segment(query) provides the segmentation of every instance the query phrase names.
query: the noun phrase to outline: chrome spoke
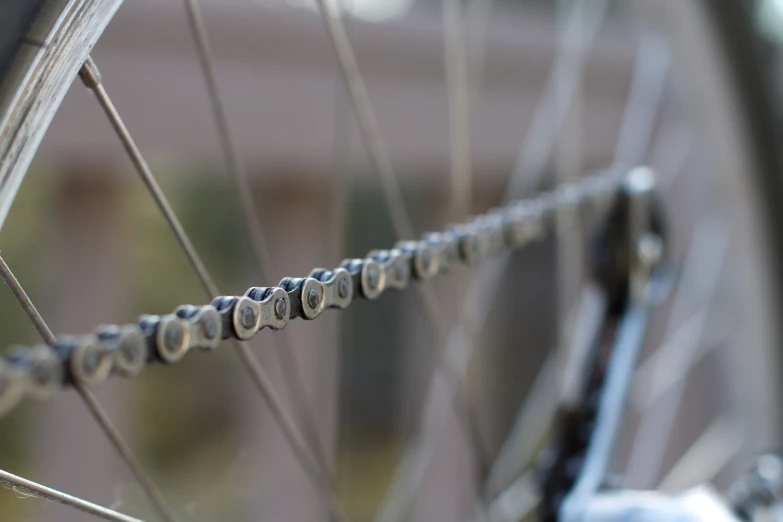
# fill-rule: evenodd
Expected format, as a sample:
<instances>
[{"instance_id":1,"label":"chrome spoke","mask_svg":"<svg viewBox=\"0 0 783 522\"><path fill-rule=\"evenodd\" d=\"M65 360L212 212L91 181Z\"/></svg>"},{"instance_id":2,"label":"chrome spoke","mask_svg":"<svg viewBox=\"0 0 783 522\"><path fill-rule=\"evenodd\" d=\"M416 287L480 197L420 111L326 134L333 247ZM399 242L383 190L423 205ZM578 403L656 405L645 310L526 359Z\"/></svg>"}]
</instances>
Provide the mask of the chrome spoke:
<instances>
[{"instance_id":1,"label":"chrome spoke","mask_svg":"<svg viewBox=\"0 0 783 522\"><path fill-rule=\"evenodd\" d=\"M142 522L141 520L79 498L15 475L0 469L0 482L11 486L14 490L37 497L53 501L70 507L105 520L116 522Z\"/></svg>"},{"instance_id":2,"label":"chrome spoke","mask_svg":"<svg viewBox=\"0 0 783 522\"><path fill-rule=\"evenodd\" d=\"M689 317L659 348L639 365L637 372L635 389L631 398L631 403L640 415L652 407L671 390L685 380L692 369L711 352L719 346L722 338L709 343L699 343L705 326L707 308L702 308ZM659 367L668 369L666 374L656 372Z\"/></svg>"},{"instance_id":3,"label":"chrome spoke","mask_svg":"<svg viewBox=\"0 0 783 522\"><path fill-rule=\"evenodd\" d=\"M488 316L491 302L501 286L503 273L508 264L510 257L506 256L483 268L473 277L465 294L474 298L462 302L458 324L451 330L443 356L449 363L444 366L464 369L471 358L475 347L474 343L464 341L473 338L474 333L482 330ZM421 439L407 447L378 515L375 520L379 522L399 519L402 512L412 503L423 475L423 471L408 475L415 468L407 463L416 463L416 470L423 470L428 467L439 441L437 436L430 437L421 430L417 436ZM538 102L517 159L517 163L509 179L505 199L513 197L511 190L525 171L524 165L531 156L541 154L548 158L556 141L556 133L548 131L554 98L551 87L555 81L555 77L563 67L558 63L567 57L561 52L551 70L543 93ZM584 39L575 45L584 51L578 56L581 60L594 40L605 14L605 2L601 0L597 7L598 15L590 18L581 29ZM451 399L435 385L437 375L430 380L422 412L443 412ZM573 7L563 30L572 32L562 38L572 41L582 25L582 11L577 7ZM427 422L423 419L420 424L442 434L443 422ZM581 61L576 64L572 59L569 64L581 70ZM577 89L569 87L568 92L572 93Z\"/></svg>"},{"instance_id":4,"label":"chrome spoke","mask_svg":"<svg viewBox=\"0 0 783 522\"><path fill-rule=\"evenodd\" d=\"M629 168L643 162L651 142L662 99L665 84L669 73L671 52L667 43L662 36L654 33L644 33L640 39L628 96L614 153L614 165Z\"/></svg>"},{"instance_id":5,"label":"chrome spoke","mask_svg":"<svg viewBox=\"0 0 783 522\"><path fill-rule=\"evenodd\" d=\"M316 0L333 47L341 76L346 87L350 103L357 120L360 132L374 169L380 177L382 189L392 220L393 227L398 239L414 238L414 230L404 203L401 189L383 138L342 19L333 2L326 0ZM455 410L463 424L480 469L486 468L488 460L474 414L470 409L461 376L444 356L445 348L436 351L436 371L442 375L451 389L449 399L453 401ZM423 284L416 287L427 318L435 333L435 346L442 348L446 337L446 327L438 299L431 285Z\"/></svg>"},{"instance_id":6,"label":"chrome spoke","mask_svg":"<svg viewBox=\"0 0 783 522\"><path fill-rule=\"evenodd\" d=\"M446 413L449 402L449 392L441 383L440 373L434 372L429 382L419 423L420 428L414 441L407 446L398 466L384 500L374 520L378 522L391 522L400 520L413 501L426 470L429 466L439 443L446 419ZM489 301L485 294L494 294L502 279L494 272L488 272L489 277L484 276L480 285L476 279L466 293L476 297L476 301L464 301L462 309L462 313L459 323L464 326L465 330L457 328L452 330L448 340L444 356L450 358L452 366L465 370L465 366L470 358L473 345L465 342L464 331L479 331L485 322L489 313L489 307L468 308L476 303Z\"/></svg>"},{"instance_id":7,"label":"chrome spoke","mask_svg":"<svg viewBox=\"0 0 783 522\"><path fill-rule=\"evenodd\" d=\"M468 93L469 109L472 113L475 108L482 84L486 43L486 36L495 0L470 0L467 5L466 22L467 50L466 48Z\"/></svg>"},{"instance_id":8,"label":"chrome spoke","mask_svg":"<svg viewBox=\"0 0 783 522\"><path fill-rule=\"evenodd\" d=\"M720 223L704 219L696 225L686 258L681 281L673 298L666 338L671 338L679 324L687 315L687 310L697 303L699 308L703 308L687 337L688 343L680 348L677 366L688 366L701 340L704 327L723 266L723 260L727 252L728 244L725 227ZM653 485L658 477L668 443L673 433L678 412L685 390L685 381L679 380L668 386L668 393L652 407L646 409L634 438L626 473L627 480L634 485ZM661 388L660 382L668 380L670 358L657 357L652 376L651 389Z\"/></svg>"},{"instance_id":9,"label":"chrome spoke","mask_svg":"<svg viewBox=\"0 0 783 522\"><path fill-rule=\"evenodd\" d=\"M656 489L667 492L677 492L701 484L708 483L737 456L743 447L744 439L742 427L738 420L728 415L724 415L715 419L702 433L686 451L659 483Z\"/></svg>"},{"instance_id":10,"label":"chrome spoke","mask_svg":"<svg viewBox=\"0 0 783 522\"><path fill-rule=\"evenodd\" d=\"M591 2L574 2L564 24L561 40L554 63L544 87L543 92L536 105L505 190L505 199L509 200L518 197L532 190L543 176L554 146L565 122L568 111L581 85L582 73L586 54L591 47L605 18L608 2L604 0L595 0Z\"/></svg>"},{"instance_id":11,"label":"chrome spoke","mask_svg":"<svg viewBox=\"0 0 783 522\"><path fill-rule=\"evenodd\" d=\"M273 272L274 262L259 216L258 208L248 176L230 129L224 103L219 90L213 54L200 6L199 0L184 0L189 25L196 47L203 78L207 88L213 120L217 131L226 171L232 179L250 240L251 247L255 255L260 281L269 281L268 272ZM318 463L326 471L329 467L322 439L319 435L312 406L306 396L301 369L293 353L293 349L287 332L282 331L275 338L280 348L274 351L286 376L283 381L286 392L296 407L300 424Z\"/></svg>"},{"instance_id":12,"label":"chrome spoke","mask_svg":"<svg viewBox=\"0 0 783 522\"><path fill-rule=\"evenodd\" d=\"M340 15L331 0L316 0L333 47L342 77L370 160L380 179L395 231L399 239L414 238L414 230L404 203L402 192L391 161L389 153L384 141L353 51Z\"/></svg>"},{"instance_id":13,"label":"chrome spoke","mask_svg":"<svg viewBox=\"0 0 783 522\"><path fill-rule=\"evenodd\" d=\"M656 119L662 100L661 94L668 74L669 49L655 37L648 37L641 40L638 48L631 85L624 110L618 141L615 148L615 164L634 164L642 161L651 140ZM527 409L553 412L554 407L544 408L548 396L535 394L531 396L522 409L516 422L495 462L494 468L487 485L494 492L525 466L532 456L528 451L541 439L532 432L541 433L543 429L530 419L523 418ZM579 75L560 76L559 94L565 98L555 99L561 107L555 111L564 121L566 112L579 90ZM566 385L573 384L569 375L563 375L561 381ZM513 175L521 178L522 169L518 165ZM567 18L565 30L576 27ZM601 306L586 307L600 314ZM521 447L529 449L512 453L512 449ZM595 323L595 312L592 319L586 320L585 324ZM544 150L548 155L555 141ZM531 162L531 164L546 165L543 158L539 163ZM541 102L542 108L547 103L545 95ZM589 26L589 30L596 31L598 26ZM520 154L524 151L535 149L523 147ZM583 37L591 39L591 31ZM534 159L538 156L533 153L527 153ZM513 177L508 187L514 187ZM555 67L552 78L557 78ZM573 335L574 340L583 334ZM563 391L565 399L570 394ZM682 165L674 165L678 170Z\"/></svg>"},{"instance_id":14,"label":"chrome spoke","mask_svg":"<svg viewBox=\"0 0 783 522\"><path fill-rule=\"evenodd\" d=\"M220 95L215 67L215 61L198 0L184 0L189 25L196 47L203 78L208 92L212 116L217 132L226 170L234 182L241 209L250 238L250 244L261 267L273 267L272 256L259 218L258 207L254 198L251 184L231 132L224 104Z\"/></svg>"},{"instance_id":15,"label":"chrome spoke","mask_svg":"<svg viewBox=\"0 0 783 522\"><path fill-rule=\"evenodd\" d=\"M87 86L93 91L135 166L191 263L202 285L210 297L216 297L219 293L196 251L158 184L103 86L97 68L89 58L79 73ZM320 467L291 418L286 412L282 402L274 390L270 380L246 343L238 342L233 343L244 367L248 372L261 396L268 404L275 420L279 425L294 453L316 489L325 499L330 510L336 519L345 520L332 490L327 472Z\"/></svg>"},{"instance_id":16,"label":"chrome spoke","mask_svg":"<svg viewBox=\"0 0 783 522\"><path fill-rule=\"evenodd\" d=\"M466 36L467 30L464 17L462 0L442 0L446 87L448 96L450 166L452 197L452 218L461 219L470 214L472 202L472 172L470 122L470 97L467 73L467 47Z\"/></svg>"},{"instance_id":17,"label":"chrome spoke","mask_svg":"<svg viewBox=\"0 0 783 522\"><path fill-rule=\"evenodd\" d=\"M564 122L562 131L558 136L552 162L555 182L559 184L576 179L583 170L583 153L584 132L583 112L584 98L581 75L576 81L577 87L569 94L567 85L563 85L568 79L560 76L561 84L557 85L556 94L556 112L564 112ZM579 227L574 226L575 215L571 212L558 213L555 219L557 230L555 245L556 256L555 261L555 270L558 275L555 292L558 309L556 313L557 324L565 324L566 315L572 307L573 290L582 278L580 269L583 265L582 235ZM573 0L556 0L554 6L557 33L562 34L572 7Z\"/></svg>"},{"instance_id":18,"label":"chrome spoke","mask_svg":"<svg viewBox=\"0 0 783 522\"><path fill-rule=\"evenodd\" d=\"M457 282L468 297L457 303L456 327L448 324L433 286L426 283L415 286L433 331L435 362L413 442L406 447L376 522L398 522L405 519L455 415L469 440L478 469L477 519L516 521L528 517L541 501L534 472L528 468L564 397L570 398L568 372L558 380L557 356L566 351L561 341L557 354L548 354L494 461L490 462L470 400L466 379L471 358L480 350L479 341L512 256L505 254L495 262L482 266L472 279ZM626 476L649 484L659 479L668 443L674 434L688 373L714 346L702 342L729 242L725 225L702 219L694 229L683 279L696 279L695 289L680 284L669 319L666 342L637 372L650 385L644 397L638 385L634 399L643 416L635 438ZM547 172L559 139L569 125L569 113L578 113L586 58L609 10L610 0L557 2L569 12L557 25L560 44L552 67L505 186L506 201L537 187ZM484 58L484 37L470 45L471 37L486 31L492 0L442 0L445 65L448 98L451 207L452 217L468 216L474 203L471 124ZM275 336L283 353L274 352L284 371L281 396L247 342L232 341L233 347L299 463L336 521L348 521L339 504L331 475L329 454L286 331ZM391 153L370 99L374 81L365 84L340 11L343 0L315 0L323 17L360 134L380 183L393 227L399 239L415 238L415 229L405 204L404 181L396 175ZM248 176L231 129L199 0L184 0L225 165L232 178L262 281L266 279L274 262ZM669 71L670 49L658 35L645 34L639 41L638 52L611 168L629 168L648 158ZM88 56L78 75L93 93L209 298L221 293L102 84L96 64ZM713 478L743 448L745 434L738 418L726 414L714 420L657 485L665 490ZM175 515L89 387L77 381L72 386L164 521L175 522ZM41 497L108 520L140 522L131 517L0 470L0 482ZM560 227L561 209L557 207L559 254L557 262L558 294L564 296L564 283L582 279L583 231ZM46 343L53 347L57 340L1 256L0 273ZM667 168L679 174L690 154L693 135L686 142L658 143L677 154L661 153ZM606 386L600 410L620 410L627 396ZM343 188L335 188L332 228L342 221ZM603 455L609 455L618 428L612 425ZM578 326L566 338L589 339ZM572 363L582 350L575 348L565 358ZM562 305L556 318L559 327L565 322ZM337 286L342 298L354 295ZM469 12L478 20L472 32ZM380 290L377 276L368 286ZM560 191L545 203L560 200Z\"/></svg>"},{"instance_id":19,"label":"chrome spoke","mask_svg":"<svg viewBox=\"0 0 783 522\"><path fill-rule=\"evenodd\" d=\"M56 338L52 331L47 324L25 291L23 287L0 254L0 275L15 297L25 312L39 334L46 344L50 346L56 344Z\"/></svg>"},{"instance_id":20,"label":"chrome spoke","mask_svg":"<svg viewBox=\"0 0 783 522\"><path fill-rule=\"evenodd\" d=\"M651 152L651 158L650 162L657 170L663 174L660 178L660 184L662 192L666 192L674 185L685 170L685 166L694 148L695 137L693 132L680 124L670 124L671 128L663 128L661 137Z\"/></svg>"},{"instance_id":21,"label":"chrome spoke","mask_svg":"<svg viewBox=\"0 0 783 522\"><path fill-rule=\"evenodd\" d=\"M333 127L333 177L338 181L331 184L332 191L330 195L332 210L329 220L328 244L324 250L327 257L334 259L340 259L344 240L344 227L346 223L346 185L351 176L353 166L351 162L352 154L353 121L346 92L342 88L342 81L340 73L336 70L334 77ZM337 0L337 15L344 18L346 9L352 0ZM351 33L350 20L345 20L344 25L348 38Z\"/></svg>"},{"instance_id":22,"label":"chrome spoke","mask_svg":"<svg viewBox=\"0 0 783 522\"><path fill-rule=\"evenodd\" d=\"M109 122L117 134L131 161L172 231L197 275L199 281L207 294L214 296L219 294L216 286L164 194L157 181L103 86L100 74L93 60L89 57L80 70L79 74L83 82L95 95Z\"/></svg>"},{"instance_id":23,"label":"chrome spoke","mask_svg":"<svg viewBox=\"0 0 783 522\"><path fill-rule=\"evenodd\" d=\"M150 476L146 472L117 428L113 423L90 389L80 384L73 384L92 416L102 429L106 436L125 462L141 487L149 497L163 520L174 522L177 519Z\"/></svg>"},{"instance_id":24,"label":"chrome spoke","mask_svg":"<svg viewBox=\"0 0 783 522\"><path fill-rule=\"evenodd\" d=\"M449 165L451 192L450 217L458 222L470 215L472 210L473 191L471 141L471 95L468 82L467 31L463 0L442 0L442 14L445 79L448 104L449 142ZM448 384L454 396L455 411L466 429L478 473L478 482L488 471L489 457L477 420L470 406L469 398L463 377L464 373L447 359L442 357L446 345L442 336L439 353L440 359L433 373L444 373ZM418 465L422 472L416 475L423 477L427 466ZM420 429L426 429L422 423ZM421 461L429 462L429 458Z\"/></svg>"},{"instance_id":25,"label":"chrome spoke","mask_svg":"<svg viewBox=\"0 0 783 522\"><path fill-rule=\"evenodd\" d=\"M434 402L426 402L422 412L417 435L406 447L397 467L385 499L373 520L377 522L397 522L404 520L438 446L439 430L431 430L429 426L440 426L447 422L447 408L433 409ZM443 403L448 404L448 393L445 384L435 373L430 381L429 393L438 397Z\"/></svg>"},{"instance_id":26,"label":"chrome spoke","mask_svg":"<svg viewBox=\"0 0 783 522\"><path fill-rule=\"evenodd\" d=\"M246 343L235 341L234 345L243 364L259 393L267 403L271 412L300 464L306 472L317 492L321 495L333 518L338 521L347 522L347 517L340 506L332 487L331 481L327 472L319 466L309 450L307 444L284 405L274 390L272 382Z\"/></svg>"},{"instance_id":27,"label":"chrome spoke","mask_svg":"<svg viewBox=\"0 0 783 522\"><path fill-rule=\"evenodd\" d=\"M541 495L538 489L538 484L534 472L529 471L518 478L497 496L490 504L488 512L489 522L517 522L530 516L538 506L541 500Z\"/></svg>"},{"instance_id":28,"label":"chrome spoke","mask_svg":"<svg viewBox=\"0 0 783 522\"><path fill-rule=\"evenodd\" d=\"M493 464L485 486L491 499L522 473L534 458L535 453L550 427L550 422L554 416L561 401L569 402L578 398L580 386L578 373L583 368L584 358L589 352L590 346L598 334L606 308L606 303L601 293L588 285L583 291L578 305L570 334L557 352L548 357L538 374ZM558 364L558 360L566 359L566 364ZM566 370L558 375L562 367Z\"/></svg>"},{"instance_id":29,"label":"chrome spoke","mask_svg":"<svg viewBox=\"0 0 783 522\"><path fill-rule=\"evenodd\" d=\"M160 491L151 478L146 472L130 448L90 390L77 381L74 386L86 407L114 448L125 463L161 518L167 522L175 522L176 518L172 510L167 504ZM11 290L46 344L53 347L57 342L55 336L3 258L0 255L0 275Z\"/></svg>"},{"instance_id":30,"label":"chrome spoke","mask_svg":"<svg viewBox=\"0 0 783 522\"><path fill-rule=\"evenodd\" d=\"M503 493L499 493L518 477L519 473L530 464L539 445L547 433L551 421L556 412L558 403L557 382L557 369L555 357L550 356L543 365L530 389L520 410L493 463L485 485L489 498L495 498Z\"/></svg>"}]
</instances>

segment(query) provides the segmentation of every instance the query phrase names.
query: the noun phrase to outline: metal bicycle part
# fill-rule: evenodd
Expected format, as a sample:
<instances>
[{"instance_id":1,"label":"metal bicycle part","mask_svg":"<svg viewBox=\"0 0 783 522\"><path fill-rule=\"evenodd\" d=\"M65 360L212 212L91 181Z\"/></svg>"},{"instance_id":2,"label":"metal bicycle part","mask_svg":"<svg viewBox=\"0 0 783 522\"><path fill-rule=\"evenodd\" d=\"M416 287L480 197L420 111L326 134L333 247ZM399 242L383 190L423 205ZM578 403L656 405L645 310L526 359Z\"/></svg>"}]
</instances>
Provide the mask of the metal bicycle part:
<instances>
[{"instance_id":1,"label":"metal bicycle part","mask_svg":"<svg viewBox=\"0 0 783 522\"><path fill-rule=\"evenodd\" d=\"M191 352L220 358L220 338L243 342L276 330L308 329L298 317L315 325L326 323L335 311L384 305L395 293L415 286L424 304L424 314L435 339L432 382L440 380L445 402L433 401L443 428L421 408L421 456L401 482L411 490L393 498L388 512L403 518L419 493L419 481L431 473L430 460L436 460L442 436L453 443L455 431L465 437L467 449L454 461L469 461L475 469L469 488L480 512L493 513L482 482L490 477L484 438L498 438L484 403L477 409L474 403L481 392L470 385L468 368L472 351L483 337L481 327L487 316L506 314L507 323L519 320L508 314L525 289L504 281L492 283L506 290L497 298L462 289L470 283L464 267L475 265L477 271L498 260L506 264L510 251L523 248L529 252L570 230L579 237L580 227L610 203L618 175L641 162L654 134L658 102L649 102L648 113L640 116L639 104L629 97L629 127L641 127L635 141L624 132L616 149L630 149L629 155L617 152L614 165L603 174L568 181L549 190L469 218L464 213L450 219L464 223L427 228L438 231L415 237L398 180L395 177L393 150L385 144L368 92L374 86L362 80L361 56L357 57L336 2L318 2L372 164L379 174L397 232L406 231L388 244L376 244L366 257L348 257L337 269L314 269L287 277L274 287L273 281L252 281L245 295L220 296L206 268L105 90L89 53L121 2L48 1L25 37L42 45L22 46L11 70L6 71L0 92L0 226L3 224L39 142L78 70L95 93L209 295L212 304L181 305L172 312L156 310L135 323L101 328L83 338L56 338L57 358L47 347L23 348L0 366L0 378L14 377L0 390L0 410L15 406L21 396L49 398L64 385L75 385L153 502L161 519L173 520L175 517L84 384L102 381L111 373L140 381L153 371L169 375L191 363ZM588 44L578 42L583 37L590 41L586 28L592 22L596 33L604 16L597 4L561 2L573 15L562 21L564 31L548 92L557 92L536 112L537 125L551 123L548 132L535 132L528 145L522 147L517 172L544 170L553 147L542 141L560 142L559 134L568 134L572 117L579 119L583 60ZM472 34L467 16L482 0L472 1L464 14L460 1L444 3L444 34L448 46L452 207L467 212L473 199L469 186L480 180L481 168L471 172L470 129L479 80L470 76L481 61L466 44ZM278 400L263 373L265 367L241 344L239 354L277 423L282 424L288 450L291 450L333 519L347 519L332 481L334 454L325 457L318 423L306 415L290 415L287 404L299 414L307 408L310 383L285 376L287 398ZM622 229L619 261L615 257L602 270L611 315L645 296L650 268L661 260L664 231L656 216L646 233L629 242ZM738 215L719 207L734 231L752 230L757 235L736 240L737 251L747 251L751 267L759 269L746 293L754 311L769 313L778 299L757 283L778 269L763 262L775 258L760 245L770 232L763 228L764 218L746 211L759 201L755 180L726 177L742 185L732 199L740 200ZM225 159L237 177L243 211L256 210L229 130L227 111L221 106L213 57L197 2L187 2L189 21L196 35L200 60L206 77ZM751 125L738 119L721 120L720 130L729 127L730 136L717 136L720 152L735 159L728 171L756 173L758 152L746 142L761 141L750 132L746 140L734 139ZM748 328L753 332L754 354L743 367L764 367L767 371L752 390L764 389L765 412L776 400L766 387L772 363L774 328L765 316ZM628 514L623 509L638 499L633 494L594 496L586 509L595 520ZM709 504L700 492L660 501L662 514ZM648 227L639 221L633 206L609 215L608 226ZM270 252L281 258L275 248L266 249L260 227L248 224L249 235L267 271ZM121 521L122 515L96 509L91 503L69 502L76 508ZM457 313L440 285L461 296L466 304ZM606 399L616 407L626 394L608 386ZM714 52L717 37L702 29L694 31ZM49 489L34 483L19 485L53 499ZM730 407L741 411L748 397L737 391ZM640 330L632 326L641 312L632 310L622 331ZM730 82L712 70L707 76L722 88ZM146 369L146 363L184 363L173 368ZM679 209L689 207L668 192L662 197ZM515 190L526 180L519 174L509 180L509 187ZM776 431L766 424L758 438L769 438ZM705 96L703 102L710 109L720 97ZM778 197L764 192L766 210ZM31 302L15 295L33 318ZM687 224L687 217L675 213L675 224ZM692 1L685 7L669 6L675 13L677 9L695 9ZM297 386L306 391L293 400ZM457 335L448 336L447 328L455 328ZM308 266L332 266L321 261ZM6 282L16 279L6 270ZM600 460L609 459L606 446ZM635 171L641 184L644 171ZM625 368L625 379L630 379L630 367ZM362 252L347 252L349 256L362 255Z\"/></svg>"}]
</instances>

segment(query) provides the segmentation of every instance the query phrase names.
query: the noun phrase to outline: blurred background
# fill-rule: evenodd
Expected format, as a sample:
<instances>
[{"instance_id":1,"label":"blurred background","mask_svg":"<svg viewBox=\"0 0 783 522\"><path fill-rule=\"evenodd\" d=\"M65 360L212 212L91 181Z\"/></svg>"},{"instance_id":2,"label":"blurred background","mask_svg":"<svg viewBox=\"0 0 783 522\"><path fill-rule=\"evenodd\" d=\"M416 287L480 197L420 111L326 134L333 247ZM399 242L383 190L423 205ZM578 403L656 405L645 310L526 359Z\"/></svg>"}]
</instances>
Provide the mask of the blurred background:
<instances>
[{"instance_id":1,"label":"blurred background","mask_svg":"<svg viewBox=\"0 0 783 522\"><path fill-rule=\"evenodd\" d=\"M328 36L311 0L204 0L202 4L230 124L251 179L274 258L270 280L260 280L230 179L224 171L205 88L180 0L136 0L124 3L93 52L108 90L222 292L240 296L248 286L274 285L283 276L304 275L316 266L337 267L342 259L394 244L394 234L376 175L372 172L335 64ZM56 333L82 333L101 323L127 323L141 313L167 313L180 304L206 302L196 279L90 92L76 81L55 118L0 235L4 256ZM230 347L209 354L195 353L173 367L151 366L135 380L113 379L97 388L97 395L183 520L326 520L321 504ZM287 389L277 350L288 349L300 366L308 402L317 416L319 434L334 466L338 493L355 521L371 520L391 480L400 455L417 430L439 340L414 292L391 293L376 302L359 301L346 314L329 311L316 322L297 321L286 329L290 346L280 343L280 334L264 330L251 343L279 390ZM444 61L442 8L440 0L343 0L348 30L417 231L436 230L455 220L449 193L449 118ZM487 25L479 91L472 116L473 212L481 212L498 204L558 49L558 17L552 0L495 0ZM469 368L467 382L489 452L496 452L548 350L558 341L557 245L546 240L513 259L477 344L481 348ZM139 517L149 516L147 501L72 390L48 404L25 404L0 423L0 461L2 468ZM566 178L611 164L634 63L639 24L646 21L614 3L586 59L582 84L548 167L550 177ZM449 411L437 451L411 511L411 520L456 520L472 512L474 462L456 416ZM0 487L0 520L84 520L80 513ZM651 153L649 162L665 171L685 140L676 84L667 84L666 130L672 142ZM0 292L0 345L38 342L36 334L9 292ZM435 283L445 317L456 318L470 271L462 268ZM772 41L783 37L783 1L758 1L760 25ZM713 197L706 188L698 201Z\"/></svg>"}]
</instances>

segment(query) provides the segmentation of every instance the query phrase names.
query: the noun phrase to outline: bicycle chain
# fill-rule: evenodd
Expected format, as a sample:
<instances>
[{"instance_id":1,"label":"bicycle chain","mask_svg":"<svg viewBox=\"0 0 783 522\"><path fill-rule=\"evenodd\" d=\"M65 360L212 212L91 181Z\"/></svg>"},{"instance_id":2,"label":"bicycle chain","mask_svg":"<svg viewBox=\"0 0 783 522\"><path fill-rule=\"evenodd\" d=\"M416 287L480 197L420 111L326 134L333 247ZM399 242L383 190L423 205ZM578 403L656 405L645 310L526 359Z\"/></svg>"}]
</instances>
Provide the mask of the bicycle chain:
<instances>
[{"instance_id":1,"label":"bicycle chain","mask_svg":"<svg viewBox=\"0 0 783 522\"><path fill-rule=\"evenodd\" d=\"M65 385L98 383L112 374L124 377L137 376L148 362L177 363L190 349L215 350L222 339L248 340L264 328L280 330L296 317L309 321L317 318L327 309L346 309L356 299L376 300L387 290L405 290L412 280L424 281L448 272L457 264L474 265L482 259L519 249L558 230L558 215L607 209L617 192L622 172L606 169L528 198L515 201L438 232L425 233L419 240L400 241L391 249L370 251L365 258L346 259L335 269L316 268L306 277L282 279L276 287L250 287L243 296L220 296L207 305L181 305L168 315L141 315L134 324L99 326L89 335L59 337L54 346L15 347L8 356L0 359L0 414L6 413L24 397L48 400Z\"/></svg>"}]
</instances>

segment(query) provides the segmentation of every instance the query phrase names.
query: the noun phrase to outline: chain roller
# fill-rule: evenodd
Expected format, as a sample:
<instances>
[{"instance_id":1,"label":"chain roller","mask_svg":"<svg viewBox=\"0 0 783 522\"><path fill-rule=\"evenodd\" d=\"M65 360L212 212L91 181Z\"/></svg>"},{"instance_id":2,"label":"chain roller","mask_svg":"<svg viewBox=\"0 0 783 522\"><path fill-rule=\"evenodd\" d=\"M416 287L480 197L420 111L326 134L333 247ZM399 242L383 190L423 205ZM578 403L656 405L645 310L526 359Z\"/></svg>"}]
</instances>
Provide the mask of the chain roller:
<instances>
[{"instance_id":1,"label":"chain roller","mask_svg":"<svg viewBox=\"0 0 783 522\"><path fill-rule=\"evenodd\" d=\"M108 377L112 367L112 356L108 347L94 334L82 336L64 336L59 338L53 349L64 363L65 369L64 375L66 382L81 382L85 384L90 384L103 381Z\"/></svg>"},{"instance_id":2,"label":"chain roller","mask_svg":"<svg viewBox=\"0 0 783 522\"><path fill-rule=\"evenodd\" d=\"M139 317L137 324L146 338L149 350L149 360L167 363L174 363L182 359L188 350L190 343L190 328L186 321L173 314L163 316L151 315L143 315Z\"/></svg>"},{"instance_id":3,"label":"chain roller","mask_svg":"<svg viewBox=\"0 0 783 522\"><path fill-rule=\"evenodd\" d=\"M385 287L397 290L402 290L406 288L409 283L411 275L411 268L407 258L403 252L396 248L388 250L373 250L367 256L378 263L383 273L382 277L385 283Z\"/></svg>"},{"instance_id":4,"label":"chain roller","mask_svg":"<svg viewBox=\"0 0 783 522\"><path fill-rule=\"evenodd\" d=\"M220 316L216 309L210 305L202 306L186 305L182 305L176 308L174 314L181 319L188 323L189 327L190 344L189 348L198 348L204 350L214 350L219 345L222 334L222 325Z\"/></svg>"},{"instance_id":5,"label":"chain roller","mask_svg":"<svg viewBox=\"0 0 783 522\"><path fill-rule=\"evenodd\" d=\"M349 272L343 268L338 268L332 271L323 268L319 268L312 271L308 277L317 280L323 285L324 303L324 308L330 308L345 309L351 304L353 297L353 280Z\"/></svg>"},{"instance_id":6,"label":"chain roller","mask_svg":"<svg viewBox=\"0 0 783 522\"><path fill-rule=\"evenodd\" d=\"M400 250L407 261L411 265L413 277L418 280L425 280L430 279L438 274L439 268L437 252L431 242L422 240L416 241L399 241L394 247Z\"/></svg>"},{"instance_id":7,"label":"chain roller","mask_svg":"<svg viewBox=\"0 0 783 522\"><path fill-rule=\"evenodd\" d=\"M149 356L149 347L141 330L138 325L131 324L122 326L110 325L99 326L96 330L96 335L108 348L113 355L112 373L125 377L133 377L139 374L143 368Z\"/></svg>"},{"instance_id":8,"label":"chain roller","mask_svg":"<svg viewBox=\"0 0 783 522\"><path fill-rule=\"evenodd\" d=\"M259 308L260 323L258 329L268 327L274 330L278 330L284 328L288 321L291 315L291 305L289 296L282 288L276 287L252 287L245 292L245 296L258 304Z\"/></svg>"},{"instance_id":9,"label":"chain roller","mask_svg":"<svg viewBox=\"0 0 783 522\"><path fill-rule=\"evenodd\" d=\"M459 264L473 265L483 259L523 247L557 232L557 214L575 214L581 211L604 211L617 193L622 172L607 169L525 199L517 200L437 232L426 233L420 239L400 241L391 249L371 251L365 258L345 259L336 269L317 268L304 278L283 278L276 287L252 287L242 296L219 296L208 305L181 305L169 315L141 315L135 324L101 326L89 335L61 337L53 349L47 346L19 347L0 360L0 414L10 410L24 396L36 399L49 399L64 385L96 383L112 374L127 377L137 376L147 363L176 363L191 349L215 350L222 339L248 340L263 328L282 329L295 317L313 321L327 309L347 309L356 298L376 300L388 289L405 290L412 280L427 280L448 272Z\"/></svg>"},{"instance_id":10,"label":"chain roller","mask_svg":"<svg viewBox=\"0 0 783 522\"><path fill-rule=\"evenodd\" d=\"M356 296L371 300L378 298L384 290L386 285L386 274L379 262L369 257L364 259L345 259L341 264L341 268L345 269L350 275L352 279L353 285L356 290Z\"/></svg>"},{"instance_id":11,"label":"chain roller","mask_svg":"<svg viewBox=\"0 0 783 522\"><path fill-rule=\"evenodd\" d=\"M306 320L312 320L320 316L325 308L325 288L323 283L312 277L296 278L287 277L280 281L279 286L288 294L291 305L291 318L295 318L299 317Z\"/></svg>"},{"instance_id":12,"label":"chain roller","mask_svg":"<svg viewBox=\"0 0 783 522\"><path fill-rule=\"evenodd\" d=\"M11 354L5 359L11 364L4 366L6 371L2 376L4 382L13 372L19 372L22 376L21 380L25 396L39 400L49 399L55 395L64 382L64 367L56 353L50 347L43 345L38 345L30 348L18 346L12 349Z\"/></svg>"}]
</instances>

